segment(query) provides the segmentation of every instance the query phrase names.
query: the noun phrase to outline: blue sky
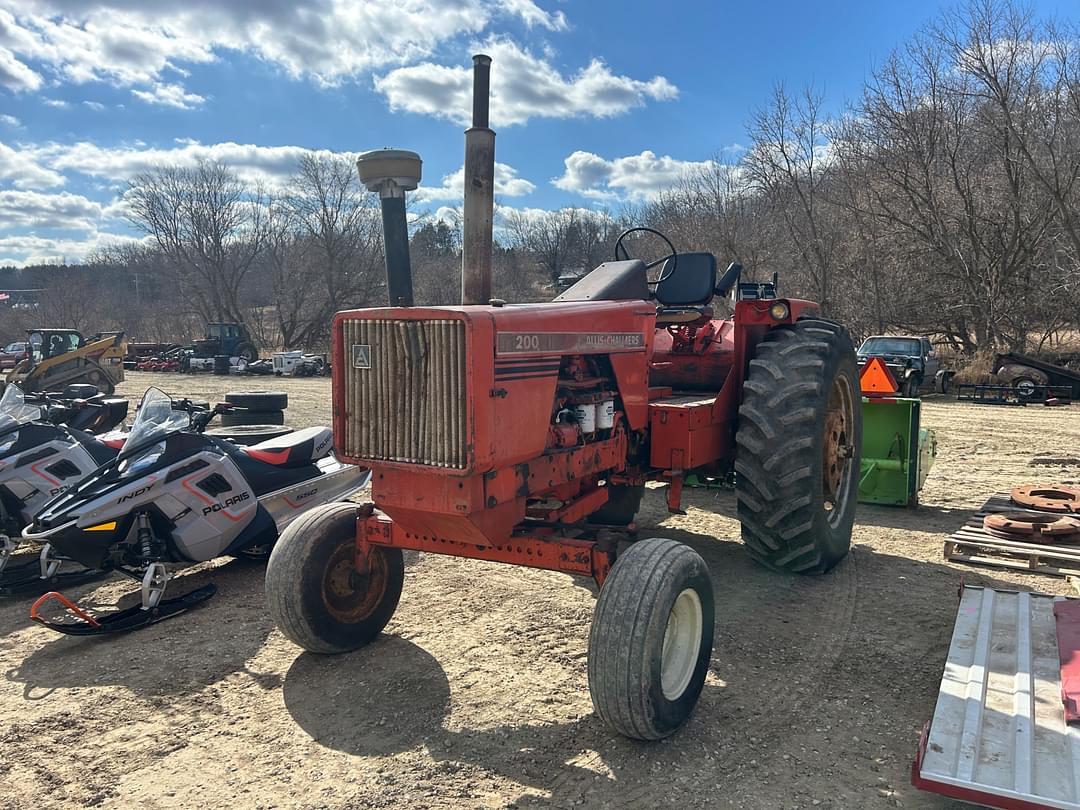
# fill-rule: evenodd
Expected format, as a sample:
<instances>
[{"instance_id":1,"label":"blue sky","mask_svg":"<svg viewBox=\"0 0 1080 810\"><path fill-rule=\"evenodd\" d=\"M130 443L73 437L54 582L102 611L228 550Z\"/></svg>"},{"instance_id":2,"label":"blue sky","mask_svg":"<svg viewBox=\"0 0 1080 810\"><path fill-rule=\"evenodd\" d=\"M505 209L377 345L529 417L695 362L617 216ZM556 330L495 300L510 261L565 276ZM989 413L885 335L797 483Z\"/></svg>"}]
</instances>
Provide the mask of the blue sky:
<instances>
[{"instance_id":1,"label":"blue sky","mask_svg":"<svg viewBox=\"0 0 1080 810\"><path fill-rule=\"evenodd\" d=\"M133 237L119 196L129 175L157 162L190 162L201 156L218 158L270 186L284 182L304 149L352 152L384 146L415 149L425 160L420 206L433 210L458 203L472 52L492 53L499 203L510 208L611 207L648 198L683 170L746 141L745 124L778 80L797 87L813 81L834 113L855 97L875 64L950 4L933 0L823 0L795 2L641 2L637 0L319 0L0 0L0 265L63 257L72 260L111 240ZM1040 16L1076 14L1076 0L1040 0L1032 5Z\"/></svg>"}]
</instances>

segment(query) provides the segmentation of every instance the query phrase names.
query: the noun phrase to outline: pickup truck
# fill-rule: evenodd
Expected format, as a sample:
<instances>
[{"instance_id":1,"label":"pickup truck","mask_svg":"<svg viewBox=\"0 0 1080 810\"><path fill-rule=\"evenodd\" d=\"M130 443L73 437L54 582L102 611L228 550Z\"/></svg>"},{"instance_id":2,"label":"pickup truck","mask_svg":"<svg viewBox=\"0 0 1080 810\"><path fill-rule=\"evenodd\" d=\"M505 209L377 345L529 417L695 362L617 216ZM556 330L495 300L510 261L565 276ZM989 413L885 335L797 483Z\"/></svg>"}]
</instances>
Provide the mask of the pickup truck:
<instances>
[{"instance_id":1,"label":"pickup truck","mask_svg":"<svg viewBox=\"0 0 1080 810\"><path fill-rule=\"evenodd\" d=\"M29 344L24 341L9 343L0 353L0 369L10 369L29 356Z\"/></svg>"},{"instance_id":2,"label":"pickup truck","mask_svg":"<svg viewBox=\"0 0 1080 810\"><path fill-rule=\"evenodd\" d=\"M860 366L872 357L881 357L896 379L901 396L917 397L921 388L931 385L939 394L947 391L951 372L943 370L929 338L904 335L879 335L869 337L862 343L857 352Z\"/></svg>"}]
</instances>

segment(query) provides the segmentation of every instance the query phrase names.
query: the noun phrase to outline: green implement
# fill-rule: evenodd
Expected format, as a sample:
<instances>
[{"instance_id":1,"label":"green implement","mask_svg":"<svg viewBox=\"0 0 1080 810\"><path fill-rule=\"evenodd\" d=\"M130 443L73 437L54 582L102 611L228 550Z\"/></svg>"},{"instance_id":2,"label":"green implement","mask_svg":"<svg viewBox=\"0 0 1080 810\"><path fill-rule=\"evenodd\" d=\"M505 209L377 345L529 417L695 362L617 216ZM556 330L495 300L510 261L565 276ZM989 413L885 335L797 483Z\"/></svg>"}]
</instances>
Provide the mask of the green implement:
<instances>
[{"instance_id":1,"label":"green implement","mask_svg":"<svg viewBox=\"0 0 1080 810\"><path fill-rule=\"evenodd\" d=\"M858 501L865 503L905 506L917 506L918 497L936 455L937 448L934 430L920 427L920 399L864 396L862 400L863 416L863 440Z\"/></svg>"}]
</instances>

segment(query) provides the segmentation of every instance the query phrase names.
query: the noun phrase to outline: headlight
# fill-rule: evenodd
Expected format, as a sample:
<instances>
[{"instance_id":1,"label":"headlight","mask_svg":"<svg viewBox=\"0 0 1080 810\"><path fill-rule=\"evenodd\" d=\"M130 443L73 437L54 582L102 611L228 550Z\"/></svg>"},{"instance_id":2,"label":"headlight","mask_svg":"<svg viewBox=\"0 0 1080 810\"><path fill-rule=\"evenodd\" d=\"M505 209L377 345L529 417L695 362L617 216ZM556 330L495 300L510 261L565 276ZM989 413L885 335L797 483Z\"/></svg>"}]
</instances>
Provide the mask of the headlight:
<instances>
[{"instance_id":1,"label":"headlight","mask_svg":"<svg viewBox=\"0 0 1080 810\"><path fill-rule=\"evenodd\" d=\"M151 466L156 463L165 450L165 442L161 441L151 446L137 455L124 460L120 464L118 468L122 478L130 477Z\"/></svg>"},{"instance_id":2,"label":"headlight","mask_svg":"<svg viewBox=\"0 0 1080 810\"><path fill-rule=\"evenodd\" d=\"M769 308L770 316L777 321L784 321L788 319L790 312L788 305L783 302L776 302Z\"/></svg>"}]
</instances>

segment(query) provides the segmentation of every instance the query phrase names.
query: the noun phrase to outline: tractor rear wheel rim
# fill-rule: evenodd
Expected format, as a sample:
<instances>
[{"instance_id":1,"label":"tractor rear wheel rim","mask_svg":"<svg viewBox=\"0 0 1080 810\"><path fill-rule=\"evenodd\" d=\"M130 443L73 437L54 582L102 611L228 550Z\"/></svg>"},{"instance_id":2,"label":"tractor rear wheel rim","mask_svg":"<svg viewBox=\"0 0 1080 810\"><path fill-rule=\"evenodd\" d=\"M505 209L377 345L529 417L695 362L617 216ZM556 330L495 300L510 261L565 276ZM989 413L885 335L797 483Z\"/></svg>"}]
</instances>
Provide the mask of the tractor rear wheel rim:
<instances>
[{"instance_id":1,"label":"tractor rear wheel rim","mask_svg":"<svg viewBox=\"0 0 1080 810\"><path fill-rule=\"evenodd\" d=\"M852 445L853 437L851 433L854 426L854 398L849 378L838 374L832 384L826 405L826 413L824 429L822 476L823 506L831 517L843 514L843 503L847 495L846 471L854 453Z\"/></svg>"},{"instance_id":2,"label":"tractor rear wheel rim","mask_svg":"<svg viewBox=\"0 0 1080 810\"><path fill-rule=\"evenodd\" d=\"M661 687L665 698L674 701L682 696L690 682L694 673L701 648L703 624L703 612L699 595L691 588L686 588L677 596L669 615L664 635L661 659Z\"/></svg>"},{"instance_id":3,"label":"tractor rear wheel rim","mask_svg":"<svg viewBox=\"0 0 1080 810\"><path fill-rule=\"evenodd\" d=\"M330 615L337 621L349 624L358 623L370 615L379 604L386 589L389 571L384 557L375 550L368 554L368 572L362 575L356 568L356 545L351 539L340 544L329 559L324 573L323 602Z\"/></svg>"}]
</instances>

